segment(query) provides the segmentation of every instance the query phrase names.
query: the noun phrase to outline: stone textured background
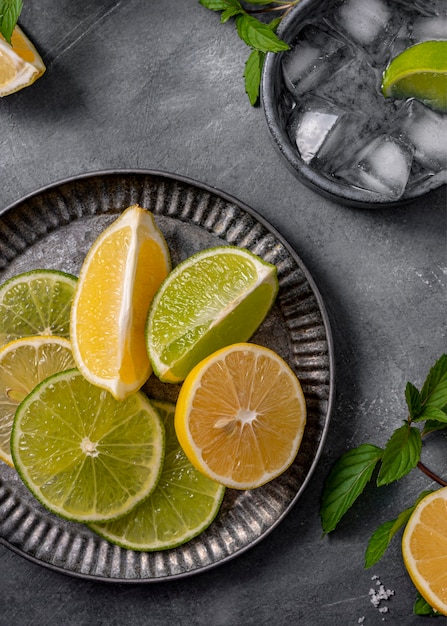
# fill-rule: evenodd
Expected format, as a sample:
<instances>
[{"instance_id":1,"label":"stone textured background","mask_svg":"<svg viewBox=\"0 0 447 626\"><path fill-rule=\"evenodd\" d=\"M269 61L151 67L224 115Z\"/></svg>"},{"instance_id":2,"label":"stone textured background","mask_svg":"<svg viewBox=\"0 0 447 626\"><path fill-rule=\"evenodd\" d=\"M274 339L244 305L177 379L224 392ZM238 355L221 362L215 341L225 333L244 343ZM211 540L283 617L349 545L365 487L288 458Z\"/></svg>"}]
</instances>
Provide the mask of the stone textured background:
<instances>
[{"instance_id":1,"label":"stone textured background","mask_svg":"<svg viewBox=\"0 0 447 626\"><path fill-rule=\"evenodd\" d=\"M0 626L171 625L229 626L287 624L346 626L360 623L422 625L428 620L411 614L416 593L404 569L397 536L382 561L370 571L362 568L367 541L377 526L411 505L421 490L434 486L417 472L388 488L370 488L332 535L323 538L318 514L323 482L333 462L349 448L367 441L381 446L406 416L404 390L407 380L419 386L436 358L446 350L446 188L403 208L367 211L343 207L321 197L295 180L273 148L261 109L249 107L242 76L247 50L235 33L233 23L222 26L217 15L201 7L197 0L75 0L25 0L20 24L38 46L48 70L35 85L0 101L1 210L24 195L61 179L97 170L148 168L184 175L230 193L259 212L287 239L311 272L328 308L335 343L337 399L324 452L304 495L279 527L258 545L236 559L205 574L178 581L146 585L110 585L73 578L39 567L0 545ZM426 444L423 458L442 475L447 476L444 438ZM377 589L375 576L395 594L380 606L390 610L383 614L370 602L369 589Z\"/></svg>"}]
</instances>

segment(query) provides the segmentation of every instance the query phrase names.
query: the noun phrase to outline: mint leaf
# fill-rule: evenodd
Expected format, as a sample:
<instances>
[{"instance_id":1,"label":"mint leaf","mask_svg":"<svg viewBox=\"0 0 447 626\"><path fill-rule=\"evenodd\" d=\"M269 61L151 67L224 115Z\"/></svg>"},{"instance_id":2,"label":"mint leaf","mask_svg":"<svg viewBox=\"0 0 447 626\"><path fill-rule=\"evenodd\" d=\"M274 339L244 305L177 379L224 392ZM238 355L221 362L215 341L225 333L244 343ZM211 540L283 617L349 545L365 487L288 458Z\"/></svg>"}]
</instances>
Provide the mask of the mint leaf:
<instances>
[{"instance_id":1,"label":"mint leaf","mask_svg":"<svg viewBox=\"0 0 447 626\"><path fill-rule=\"evenodd\" d=\"M411 419L415 419L422 413L422 409L419 390L415 387L412 383L408 382L405 389L405 396Z\"/></svg>"},{"instance_id":2,"label":"mint leaf","mask_svg":"<svg viewBox=\"0 0 447 626\"><path fill-rule=\"evenodd\" d=\"M222 23L226 23L229 19L239 14L244 13L244 10L240 7L235 6L227 9L222 13L221 17L221 21Z\"/></svg>"},{"instance_id":3,"label":"mint leaf","mask_svg":"<svg viewBox=\"0 0 447 626\"><path fill-rule=\"evenodd\" d=\"M447 354L443 354L431 369L425 382L421 390L420 398L422 405L434 407L445 411L447 407Z\"/></svg>"},{"instance_id":4,"label":"mint leaf","mask_svg":"<svg viewBox=\"0 0 447 626\"><path fill-rule=\"evenodd\" d=\"M233 4L230 0L229 1L223 0L199 0L199 4L200 4L206 8L207 8L214 11L226 10L229 6Z\"/></svg>"},{"instance_id":5,"label":"mint leaf","mask_svg":"<svg viewBox=\"0 0 447 626\"><path fill-rule=\"evenodd\" d=\"M430 420L439 422L443 423L447 423L447 415L446 411L430 405L424 409L418 418L413 421L417 422L425 420Z\"/></svg>"},{"instance_id":6,"label":"mint leaf","mask_svg":"<svg viewBox=\"0 0 447 626\"><path fill-rule=\"evenodd\" d=\"M392 520L386 522L377 528L371 537L368 543L365 555L365 568L369 568L376 564L382 557L386 550L392 537L395 533L394 529L396 520Z\"/></svg>"},{"instance_id":7,"label":"mint leaf","mask_svg":"<svg viewBox=\"0 0 447 626\"><path fill-rule=\"evenodd\" d=\"M433 432L441 430L447 428L447 424L437 421L427 420L425 423L422 433L423 437L424 436Z\"/></svg>"},{"instance_id":8,"label":"mint leaf","mask_svg":"<svg viewBox=\"0 0 447 626\"><path fill-rule=\"evenodd\" d=\"M259 98L263 63L266 54L257 50L253 50L249 56L245 65L244 75L245 81L245 88L251 104L254 106L257 102Z\"/></svg>"},{"instance_id":9,"label":"mint leaf","mask_svg":"<svg viewBox=\"0 0 447 626\"><path fill-rule=\"evenodd\" d=\"M334 529L343 516L363 491L369 481L378 462L382 458L383 450L371 444L363 444L346 453L339 459L330 472L323 489L321 510L320 512L323 530L328 533Z\"/></svg>"},{"instance_id":10,"label":"mint leaf","mask_svg":"<svg viewBox=\"0 0 447 626\"><path fill-rule=\"evenodd\" d=\"M435 616L439 616L441 614L434 610L418 592L417 598L413 607L413 611L415 615Z\"/></svg>"},{"instance_id":11,"label":"mint leaf","mask_svg":"<svg viewBox=\"0 0 447 626\"><path fill-rule=\"evenodd\" d=\"M22 10L22 0L0 0L0 32L9 44L10 43L12 34Z\"/></svg>"},{"instance_id":12,"label":"mint leaf","mask_svg":"<svg viewBox=\"0 0 447 626\"><path fill-rule=\"evenodd\" d=\"M377 485L380 486L388 484L401 478L413 469L419 461L422 447L422 440L420 431L406 423L403 426L394 431L386 445L379 474L377 478Z\"/></svg>"},{"instance_id":13,"label":"mint leaf","mask_svg":"<svg viewBox=\"0 0 447 626\"><path fill-rule=\"evenodd\" d=\"M427 495L433 491L429 490L424 492L419 496L414 505L404 510L396 519L388 521L380 525L370 538L365 555L365 568L369 568L376 564L382 557L396 532L406 525L417 504Z\"/></svg>"},{"instance_id":14,"label":"mint leaf","mask_svg":"<svg viewBox=\"0 0 447 626\"><path fill-rule=\"evenodd\" d=\"M280 39L278 37L267 24L260 22L255 18L247 14L236 16L236 26L239 37L249 46L254 49L264 52L278 52L289 49L288 44Z\"/></svg>"}]
</instances>

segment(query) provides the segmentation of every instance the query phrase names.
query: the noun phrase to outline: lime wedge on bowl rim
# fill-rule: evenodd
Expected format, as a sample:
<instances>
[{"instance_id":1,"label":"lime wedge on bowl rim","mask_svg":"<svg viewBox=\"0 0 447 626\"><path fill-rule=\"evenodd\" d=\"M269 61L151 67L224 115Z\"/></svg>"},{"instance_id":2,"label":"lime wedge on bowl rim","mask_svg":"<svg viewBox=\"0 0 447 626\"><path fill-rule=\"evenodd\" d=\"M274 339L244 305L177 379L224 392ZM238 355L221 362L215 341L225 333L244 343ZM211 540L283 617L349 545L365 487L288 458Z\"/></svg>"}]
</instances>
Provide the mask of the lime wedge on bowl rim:
<instances>
[{"instance_id":1,"label":"lime wedge on bowl rim","mask_svg":"<svg viewBox=\"0 0 447 626\"><path fill-rule=\"evenodd\" d=\"M174 427L174 416L175 406L168 402L152 400L162 419L166 430L166 451L162 472L156 487L150 496L124 516L119 519L102 524L89 524L90 528L105 539L124 548L139 551L154 551L174 548L189 541L205 530L215 518L219 510L225 491L225 487L206 477L192 466L179 444Z\"/></svg>"},{"instance_id":2,"label":"lime wedge on bowl rim","mask_svg":"<svg viewBox=\"0 0 447 626\"><path fill-rule=\"evenodd\" d=\"M278 292L277 268L248 250L234 246L221 246L200 251L177 265L162 283L150 306L146 327L146 345L154 372L163 382L181 382L195 365L210 354L227 345L248 340L259 326L271 308Z\"/></svg>"},{"instance_id":3,"label":"lime wedge on bowl rim","mask_svg":"<svg viewBox=\"0 0 447 626\"><path fill-rule=\"evenodd\" d=\"M14 276L0 286L0 347L12 340L26 336L45 335L53 335L69 337L70 315L71 306L78 278L69 274L56 270L37 269Z\"/></svg>"},{"instance_id":4,"label":"lime wedge on bowl rim","mask_svg":"<svg viewBox=\"0 0 447 626\"><path fill-rule=\"evenodd\" d=\"M111 393L91 384L74 368L45 379L25 399L16 410L11 437L11 451L14 465L24 483L38 500L51 511L67 519L82 522L95 522L116 518L126 513L150 493L158 481L164 456L164 427L157 412L143 393L136 392L123 401L116 401Z\"/></svg>"},{"instance_id":5,"label":"lime wedge on bowl rim","mask_svg":"<svg viewBox=\"0 0 447 626\"><path fill-rule=\"evenodd\" d=\"M382 83L382 92L385 97L391 97L402 99L414 97L433 109L443 112L447 112L447 40L432 40L416 44L406 49L392 60L384 72Z\"/></svg>"},{"instance_id":6,"label":"lime wedge on bowl rim","mask_svg":"<svg viewBox=\"0 0 447 626\"><path fill-rule=\"evenodd\" d=\"M15 413L19 404L39 383L53 374L73 368L75 364L72 356L70 342L65 338L54 336L33 336L15 340L0 349L0 459L9 465L13 466L10 450L11 431Z\"/></svg>"}]
</instances>

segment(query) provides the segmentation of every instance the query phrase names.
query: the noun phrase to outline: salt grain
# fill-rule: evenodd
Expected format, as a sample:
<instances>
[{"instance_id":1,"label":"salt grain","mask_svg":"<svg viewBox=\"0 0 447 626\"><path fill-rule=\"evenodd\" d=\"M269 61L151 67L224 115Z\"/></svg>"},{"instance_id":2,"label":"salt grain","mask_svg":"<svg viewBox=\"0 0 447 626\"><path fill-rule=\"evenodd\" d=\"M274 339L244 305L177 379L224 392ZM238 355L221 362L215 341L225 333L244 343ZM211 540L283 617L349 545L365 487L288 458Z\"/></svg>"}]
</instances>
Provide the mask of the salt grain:
<instances>
[{"instance_id":1,"label":"salt grain","mask_svg":"<svg viewBox=\"0 0 447 626\"><path fill-rule=\"evenodd\" d=\"M389 608L386 606L381 606L382 602L387 600L395 594L394 590L389 589L385 589L378 576L375 575L370 579L375 581L377 589L371 588L369 592L370 598L371 603L383 614L388 612Z\"/></svg>"}]
</instances>

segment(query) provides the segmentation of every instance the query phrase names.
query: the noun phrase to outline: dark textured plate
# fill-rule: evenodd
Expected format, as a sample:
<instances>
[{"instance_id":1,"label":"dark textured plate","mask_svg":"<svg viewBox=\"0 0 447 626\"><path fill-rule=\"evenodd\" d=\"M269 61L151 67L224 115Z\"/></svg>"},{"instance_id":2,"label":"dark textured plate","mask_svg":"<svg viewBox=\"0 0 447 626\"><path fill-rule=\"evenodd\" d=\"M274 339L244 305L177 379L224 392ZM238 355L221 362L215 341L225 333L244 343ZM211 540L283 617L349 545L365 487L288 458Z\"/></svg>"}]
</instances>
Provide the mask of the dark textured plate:
<instances>
[{"instance_id":1,"label":"dark textured plate","mask_svg":"<svg viewBox=\"0 0 447 626\"><path fill-rule=\"evenodd\" d=\"M157 172L133 171L95 173L71 179L41 190L15 203L0 214L0 283L18 273L36 268L54 268L77 274L87 251L99 233L129 205L136 203L151 210L169 245L174 265L198 250L211 246L229 244L247 248L277 266L280 288L275 306L252 340L274 349L285 358L301 380L308 408L308 420L299 454L291 467L279 478L260 488L250 491L227 490L219 515L208 530L182 547L157 553L142 553L124 550L101 539L83 525L69 522L55 516L39 505L24 486L13 469L0 462L0 542L38 564L75 576L118 582L151 582L177 578L203 571L231 559L257 543L278 525L302 493L316 465L324 443L333 401L333 350L328 320L322 300L309 273L299 258L283 239L264 219L232 197L190 180ZM174 400L178 392L178 386L162 384L152 376L145 388L149 396Z\"/></svg>"}]
</instances>

